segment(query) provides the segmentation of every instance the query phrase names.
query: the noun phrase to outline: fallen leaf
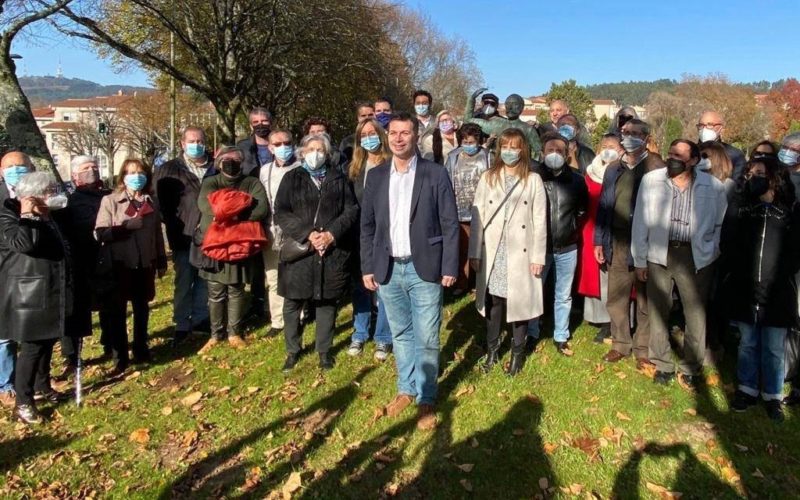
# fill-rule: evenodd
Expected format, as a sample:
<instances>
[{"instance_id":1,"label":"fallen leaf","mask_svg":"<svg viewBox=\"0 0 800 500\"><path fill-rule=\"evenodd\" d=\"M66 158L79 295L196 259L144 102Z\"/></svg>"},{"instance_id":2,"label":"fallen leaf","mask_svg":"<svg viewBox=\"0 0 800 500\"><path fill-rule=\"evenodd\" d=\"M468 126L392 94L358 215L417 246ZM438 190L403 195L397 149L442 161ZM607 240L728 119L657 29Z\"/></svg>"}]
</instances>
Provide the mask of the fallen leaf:
<instances>
[{"instance_id":1,"label":"fallen leaf","mask_svg":"<svg viewBox=\"0 0 800 500\"><path fill-rule=\"evenodd\" d=\"M473 448L477 448L479 445L477 438L473 437L470 440L470 446Z\"/></svg>"},{"instance_id":2,"label":"fallen leaf","mask_svg":"<svg viewBox=\"0 0 800 500\"><path fill-rule=\"evenodd\" d=\"M600 447L600 443L598 439L594 438L587 434L583 435L573 439L570 444L574 447L579 449L585 453L589 458L591 463L599 458L598 451Z\"/></svg>"},{"instance_id":3,"label":"fallen leaf","mask_svg":"<svg viewBox=\"0 0 800 500\"><path fill-rule=\"evenodd\" d=\"M757 468L756 469L752 474L752 476L760 479L764 479L765 477L763 473Z\"/></svg>"},{"instance_id":4,"label":"fallen leaf","mask_svg":"<svg viewBox=\"0 0 800 500\"><path fill-rule=\"evenodd\" d=\"M172 414L173 412L173 408L170 406L164 406L166 407L162 408L161 413L164 416L168 416Z\"/></svg>"},{"instance_id":5,"label":"fallen leaf","mask_svg":"<svg viewBox=\"0 0 800 500\"><path fill-rule=\"evenodd\" d=\"M473 491L473 487L471 483L468 479L461 479L459 482L464 489L468 492L472 492Z\"/></svg>"},{"instance_id":6,"label":"fallen leaf","mask_svg":"<svg viewBox=\"0 0 800 500\"><path fill-rule=\"evenodd\" d=\"M515 436L521 436L525 434L525 430L520 428L515 428L514 430L513 428L512 434Z\"/></svg>"},{"instance_id":7,"label":"fallen leaf","mask_svg":"<svg viewBox=\"0 0 800 500\"><path fill-rule=\"evenodd\" d=\"M134 442L140 444L146 444L150 439L150 430L147 428L142 428L134 430L129 437L129 442Z\"/></svg>"},{"instance_id":8,"label":"fallen leaf","mask_svg":"<svg viewBox=\"0 0 800 500\"><path fill-rule=\"evenodd\" d=\"M475 466L475 464L468 463L466 464L457 465L457 466L460 470L466 473L471 473Z\"/></svg>"},{"instance_id":9,"label":"fallen leaf","mask_svg":"<svg viewBox=\"0 0 800 500\"><path fill-rule=\"evenodd\" d=\"M697 416L697 412L696 409L692 408L687 408L689 409L684 410L684 413L691 416Z\"/></svg>"},{"instance_id":10,"label":"fallen leaf","mask_svg":"<svg viewBox=\"0 0 800 500\"><path fill-rule=\"evenodd\" d=\"M182 443L185 448L189 448L195 445L199 439L199 432L192 430L188 431L184 431L183 436Z\"/></svg>"},{"instance_id":11,"label":"fallen leaf","mask_svg":"<svg viewBox=\"0 0 800 500\"><path fill-rule=\"evenodd\" d=\"M378 420L386 415L386 409L383 407L379 407L374 410L372 418L370 422L370 424L374 424Z\"/></svg>"},{"instance_id":12,"label":"fallen leaf","mask_svg":"<svg viewBox=\"0 0 800 500\"><path fill-rule=\"evenodd\" d=\"M743 452L747 452L749 449L748 447L737 443L734 443L734 445L738 450Z\"/></svg>"},{"instance_id":13,"label":"fallen leaf","mask_svg":"<svg viewBox=\"0 0 800 500\"><path fill-rule=\"evenodd\" d=\"M714 387L718 387L720 384L720 378L718 374L716 373L712 373L706 377L706 382L708 386Z\"/></svg>"},{"instance_id":14,"label":"fallen leaf","mask_svg":"<svg viewBox=\"0 0 800 500\"><path fill-rule=\"evenodd\" d=\"M594 373L598 374L603 372L606 368L605 364L601 363L597 363L595 366L594 371Z\"/></svg>"},{"instance_id":15,"label":"fallen leaf","mask_svg":"<svg viewBox=\"0 0 800 500\"><path fill-rule=\"evenodd\" d=\"M614 374L621 380L623 380L627 378L627 374L621 371L619 371Z\"/></svg>"},{"instance_id":16,"label":"fallen leaf","mask_svg":"<svg viewBox=\"0 0 800 500\"><path fill-rule=\"evenodd\" d=\"M568 489L569 493L573 494L574 495L580 495L580 494L583 490L583 485L575 483L574 483L570 485Z\"/></svg>"},{"instance_id":17,"label":"fallen leaf","mask_svg":"<svg viewBox=\"0 0 800 500\"><path fill-rule=\"evenodd\" d=\"M395 462L396 458L386 453L379 451L373 454L373 459L374 457L376 461L383 463L390 463Z\"/></svg>"},{"instance_id":18,"label":"fallen leaf","mask_svg":"<svg viewBox=\"0 0 800 500\"><path fill-rule=\"evenodd\" d=\"M261 389L258 387L252 387L252 386L247 388L247 394L250 395L251 395L259 391Z\"/></svg>"},{"instance_id":19,"label":"fallen leaf","mask_svg":"<svg viewBox=\"0 0 800 500\"><path fill-rule=\"evenodd\" d=\"M616 416L619 420L626 421L631 421L631 419L629 416L624 413L618 411L616 414Z\"/></svg>"},{"instance_id":20,"label":"fallen leaf","mask_svg":"<svg viewBox=\"0 0 800 500\"><path fill-rule=\"evenodd\" d=\"M676 492L670 491L664 487L650 482L646 482L646 488L650 491L658 495L661 499L668 500L675 500L679 499L684 495L680 492Z\"/></svg>"},{"instance_id":21,"label":"fallen leaf","mask_svg":"<svg viewBox=\"0 0 800 500\"><path fill-rule=\"evenodd\" d=\"M455 397L458 398L467 395L469 395L475 392L475 387L472 383L460 389L455 393Z\"/></svg>"},{"instance_id":22,"label":"fallen leaf","mask_svg":"<svg viewBox=\"0 0 800 500\"><path fill-rule=\"evenodd\" d=\"M558 444L548 442L544 444L543 448L545 453L549 455L552 455L559 446Z\"/></svg>"},{"instance_id":23,"label":"fallen leaf","mask_svg":"<svg viewBox=\"0 0 800 500\"><path fill-rule=\"evenodd\" d=\"M734 483L740 481L741 479L739 475L734 468L729 466L722 467L722 474L725 479L730 482Z\"/></svg>"},{"instance_id":24,"label":"fallen leaf","mask_svg":"<svg viewBox=\"0 0 800 500\"><path fill-rule=\"evenodd\" d=\"M287 480L284 484L281 490L285 498L290 498L292 494L298 490L302 487L302 478L299 472L292 472Z\"/></svg>"},{"instance_id":25,"label":"fallen leaf","mask_svg":"<svg viewBox=\"0 0 800 500\"><path fill-rule=\"evenodd\" d=\"M230 392L231 388L230 386L225 386L218 389L217 389L216 393L221 394L226 394L226 393Z\"/></svg>"},{"instance_id":26,"label":"fallen leaf","mask_svg":"<svg viewBox=\"0 0 800 500\"><path fill-rule=\"evenodd\" d=\"M197 391L188 395L181 400L181 403L185 406L189 407L193 406L201 400L203 396L203 392Z\"/></svg>"}]
</instances>

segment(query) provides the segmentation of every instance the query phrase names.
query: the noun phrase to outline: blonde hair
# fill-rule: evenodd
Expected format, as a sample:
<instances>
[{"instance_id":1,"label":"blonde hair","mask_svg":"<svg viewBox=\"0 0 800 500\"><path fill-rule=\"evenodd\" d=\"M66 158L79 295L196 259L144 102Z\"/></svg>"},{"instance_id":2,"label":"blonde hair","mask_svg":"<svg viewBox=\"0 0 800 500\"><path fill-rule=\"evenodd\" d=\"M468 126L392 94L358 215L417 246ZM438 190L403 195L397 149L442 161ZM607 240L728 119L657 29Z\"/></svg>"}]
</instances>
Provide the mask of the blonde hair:
<instances>
[{"instance_id":1,"label":"blonde hair","mask_svg":"<svg viewBox=\"0 0 800 500\"><path fill-rule=\"evenodd\" d=\"M381 163L387 161L391 156L391 152L388 146L388 142L386 133L383 128L377 120L368 118L361 121L355 129L353 156L350 164L348 168L348 177L352 182L358 179L363 169L365 169L369 154L367 150L361 146L360 141L362 130L368 124L372 124L380 140L381 145L378 153L381 158Z\"/></svg>"},{"instance_id":2,"label":"blonde hair","mask_svg":"<svg viewBox=\"0 0 800 500\"><path fill-rule=\"evenodd\" d=\"M707 142L700 145L700 152L705 154L711 164L711 166L708 173L721 181L731 178L733 170L733 166L731 161L726 152L725 148L721 144L714 142Z\"/></svg>"},{"instance_id":3,"label":"blonde hair","mask_svg":"<svg viewBox=\"0 0 800 500\"><path fill-rule=\"evenodd\" d=\"M530 155L529 148L526 137L521 130L514 128L509 128L502 132L498 138L495 150L495 155L493 163L487 174L488 185L493 186L500 181L505 165L501 157L502 146L512 143L519 146L520 150L520 154L518 162L513 168L513 174L526 184L530 170Z\"/></svg>"}]
</instances>

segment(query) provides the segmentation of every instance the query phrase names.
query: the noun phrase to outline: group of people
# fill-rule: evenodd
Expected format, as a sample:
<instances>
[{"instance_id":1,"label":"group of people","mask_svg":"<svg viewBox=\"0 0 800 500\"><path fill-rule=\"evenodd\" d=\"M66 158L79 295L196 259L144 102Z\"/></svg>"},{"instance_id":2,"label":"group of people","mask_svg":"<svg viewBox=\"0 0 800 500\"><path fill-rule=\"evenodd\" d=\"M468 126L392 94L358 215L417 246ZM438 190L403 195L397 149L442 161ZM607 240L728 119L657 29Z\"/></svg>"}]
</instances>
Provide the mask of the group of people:
<instances>
[{"instance_id":1,"label":"group of people","mask_svg":"<svg viewBox=\"0 0 800 500\"><path fill-rule=\"evenodd\" d=\"M25 423L41 422L36 400L61 401L67 397L51 386L50 366L54 343L60 340L68 378L79 361L81 339L92 334L92 310L99 313L104 359L113 361L112 376L122 375L131 363L147 363L149 304L155 296L155 280L167 271L167 244L174 264L174 345L182 344L193 331L211 334L199 352L209 352L225 340L234 348L245 348L244 325L249 313L269 317L268 335L284 334L286 356L282 371L291 372L301 357L303 324L313 321L320 369L334 368L331 347L338 308L349 299L353 306L353 331L347 355L360 356L371 337L377 362L395 355L398 394L384 409L392 417L416 403L419 429L434 428L444 288L459 296L474 290L475 306L486 322L484 371L499 365L503 326L511 330L510 376L520 373L541 332L540 317L552 306L554 347L561 355L572 356L570 320L574 297L581 296L584 320L598 327L595 342L612 344L602 359L615 364L633 355L639 370L652 372L655 383L697 387L708 352L717 352L732 323L738 328L737 390L731 406L742 412L762 398L770 418L783 419L784 345L789 330L798 327L800 251L800 133L787 135L779 146L764 140L746 154L722 140L725 119L714 111L703 112L698 121L698 141L679 139L671 143L665 160L658 153L648 124L630 106L621 109L595 149L585 128L562 100L550 103L550 123L521 122L522 98L512 93L505 102L506 117L498 113L499 98L480 89L470 97L461 124L449 109L434 114L433 96L422 89L413 94L414 113L395 112L389 99L357 104L355 132L334 146L328 121L317 116L307 119L298 141L289 130L274 127L271 112L258 106L249 113L251 136L237 144L210 151L202 128L187 126L181 135L181 155L153 170L136 158L123 162L113 191L102 184L96 158L80 155L71 161L71 189L66 191L50 173L36 171L25 153L7 152L0 167L0 398ZM676 367L670 342L673 321L683 324L683 347ZM133 310L131 360L126 325L127 302ZM785 402L798 403L800 392L793 390Z\"/></svg>"}]
</instances>

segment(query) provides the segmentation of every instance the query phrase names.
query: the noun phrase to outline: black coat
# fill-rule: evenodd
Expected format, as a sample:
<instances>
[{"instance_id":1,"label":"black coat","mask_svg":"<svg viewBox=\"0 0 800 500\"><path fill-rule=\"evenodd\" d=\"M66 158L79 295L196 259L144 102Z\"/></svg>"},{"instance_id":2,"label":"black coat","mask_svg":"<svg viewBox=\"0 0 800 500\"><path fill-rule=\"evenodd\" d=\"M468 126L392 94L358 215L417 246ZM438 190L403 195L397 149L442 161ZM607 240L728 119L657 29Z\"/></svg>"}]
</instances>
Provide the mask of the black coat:
<instances>
[{"instance_id":1,"label":"black coat","mask_svg":"<svg viewBox=\"0 0 800 500\"><path fill-rule=\"evenodd\" d=\"M155 171L153 182L170 249L188 251L191 245L191 239L198 224L201 216L197 201L201 186L201 180L188 169L183 158L179 157L165 163ZM208 162L204 178L216 173L212 162Z\"/></svg>"},{"instance_id":2,"label":"black coat","mask_svg":"<svg viewBox=\"0 0 800 500\"><path fill-rule=\"evenodd\" d=\"M258 178L261 166L274 160L272 153L268 151L267 161L262 164L258 156L258 147L253 134L251 136L238 142L236 146L241 152L243 156L242 167L243 173L247 176L251 176Z\"/></svg>"},{"instance_id":3,"label":"black coat","mask_svg":"<svg viewBox=\"0 0 800 500\"><path fill-rule=\"evenodd\" d=\"M547 254L567 252L576 249L581 235L583 219L587 211L588 197L588 190L584 177L569 167L565 165L556 177L550 168L539 165L532 169L541 176L547 195L548 216L547 249Z\"/></svg>"},{"instance_id":4,"label":"black coat","mask_svg":"<svg viewBox=\"0 0 800 500\"><path fill-rule=\"evenodd\" d=\"M20 202L10 199L5 201L0 209L0 326L0 338L21 342L38 341L59 338L64 335L66 316L71 313L72 291L70 287L70 272L68 260L68 249L55 222L20 218Z\"/></svg>"},{"instance_id":5,"label":"black coat","mask_svg":"<svg viewBox=\"0 0 800 500\"><path fill-rule=\"evenodd\" d=\"M725 307L731 312L731 319L752 324L758 319L763 326L780 327L793 326L797 315L797 298L794 277L800 266L800 204L795 204L792 210L758 202L754 203L741 196L736 196L729 207L721 235L721 249L728 275L723 278L722 290Z\"/></svg>"},{"instance_id":6,"label":"black coat","mask_svg":"<svg viewBox=\"0 0 800 500\"><path fill-rule=\"evenodd\" d=\"M74 300L73 313L66 319L66 334L73 336L89 336L92 332L92 322L91 313L92 309L99 309L99 304L107 298L96 292L103 289L98 282L106 277L96 276L96 271L100 246L94 234L95 224L101 201L110 191L105 189L95 190L81 190L74 191L69 197L69 202L66 208L56 214L62 222L63 233L69 244L72 259Z\"/></svg>"},{"instance_id":7,"label":"black coat","mask_svg":"<svg viewBox=\"0 0 800 500\"><path fill-rule=\"evenodd\" d=\"M316 227L332 233L335 242L322 258L316 253L290 263L280 262L278 270L278 293L287 299L337 299L347 291L352 279L352 267L351 260L357 252L356 231L359 210L351 184L339 168L329 166L323 183L318 190L305 168L296 168L286 174L281 183L275 201L274 220L284 234L302 243L307 241L309 235ZM318 204L320 208L316 226L314 220Z\"/></svg>"}]
</instances>

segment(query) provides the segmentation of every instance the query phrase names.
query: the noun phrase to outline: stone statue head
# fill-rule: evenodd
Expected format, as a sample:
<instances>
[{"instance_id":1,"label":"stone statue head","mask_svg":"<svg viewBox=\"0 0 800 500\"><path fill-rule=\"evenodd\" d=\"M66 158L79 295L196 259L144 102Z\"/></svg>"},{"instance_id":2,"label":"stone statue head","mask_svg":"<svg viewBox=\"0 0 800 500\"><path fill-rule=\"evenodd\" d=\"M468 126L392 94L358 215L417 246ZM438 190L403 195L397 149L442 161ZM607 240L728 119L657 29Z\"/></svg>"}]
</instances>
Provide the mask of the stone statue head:
<instances>
[{"instance_id":1,"label":"stone statue head","mask_svg":"<svg viewBox=\"0 0 800 500\"><path fill-rule=\"evenodd\" d=\"M509 120L514 120L518 119L522 112L524 108L524 100L520 95L516 94L510 94L505 101L505 107L506 115Z\"/></svg>"}]
</instances>

